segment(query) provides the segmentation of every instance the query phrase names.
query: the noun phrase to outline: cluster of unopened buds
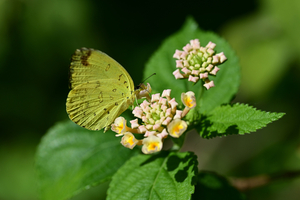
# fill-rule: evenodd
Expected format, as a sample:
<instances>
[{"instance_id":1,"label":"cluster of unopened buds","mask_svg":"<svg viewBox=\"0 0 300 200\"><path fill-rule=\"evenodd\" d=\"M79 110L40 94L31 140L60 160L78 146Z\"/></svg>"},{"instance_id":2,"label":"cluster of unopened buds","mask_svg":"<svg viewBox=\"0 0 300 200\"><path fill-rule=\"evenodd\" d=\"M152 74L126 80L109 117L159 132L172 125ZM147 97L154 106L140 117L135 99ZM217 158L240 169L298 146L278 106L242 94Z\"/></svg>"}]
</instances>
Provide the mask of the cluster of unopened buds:
<instances>
[{"instance_id":1,"label":"cluster of unopened buds","mask_svg":"<svg viewBox=\"0 0 300 200\"><path fill-rule=\"evenodd\" d=\"M188 78L188 81L196 82L201 78L204 82L204 86L208 89L214 86L214 82L209 80L208 75L216 75L219 70L218 65L226 61L227 59L223 52L216 54L215 53L214 49L216 45L215 43L209 42L205 47L201 47L198 39L189 41L191 42L182 48L184 51L177 50L173 56L176 60L176 66L177 70L172 73L176 79Z\"/></svg>"},{"instance_id":2,"label":"cluster of unopened buds","mask_svg":"<svg viewBox=\"0 0 300 200\"><path fill-rule=\"evenodd\" d=\"M192 92L182 93L181 98L182 102L185 106L184 110L178 110L177 107L178 103L174 100L176 99L170 97L171 90L164 90L160 97L160 93L151 95L151 100L144 100L140 105L136 106L132 112L137 119L130 121L131 127L127 126L125 118L121 117L116 118L111 128L111 129L118 134L115 136L122 136L121 143L124 146L131 149L138 145L142 145L142 152L145 154L149 154L161 151L163 144L164 139L170 136L176 138L180 137L187 129L187 122L181 119L188 113L190 109L194 108L196 104L195 94ZM143 139L136 139L135 134L143 134ZM141 124L137 121L139 117Z\"/></svg>"}]
</instances>

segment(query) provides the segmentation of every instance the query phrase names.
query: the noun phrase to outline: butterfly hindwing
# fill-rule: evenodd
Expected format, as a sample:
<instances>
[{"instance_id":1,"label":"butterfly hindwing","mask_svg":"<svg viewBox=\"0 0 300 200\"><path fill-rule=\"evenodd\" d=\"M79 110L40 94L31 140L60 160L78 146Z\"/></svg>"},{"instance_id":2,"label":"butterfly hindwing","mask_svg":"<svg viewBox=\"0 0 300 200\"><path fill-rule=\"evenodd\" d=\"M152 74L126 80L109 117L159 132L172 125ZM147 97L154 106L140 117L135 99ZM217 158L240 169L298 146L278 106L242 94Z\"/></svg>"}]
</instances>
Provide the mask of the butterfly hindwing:
<instances>
[{"instance_id":1,"label":"butterfly hindwing","mask_svg":"<svg viewBox=\"0 0 300 200\"><path fill-rule=\"evenodd\" d=\"M113 123L114 119L128 108L129 105L133 103L132 96L131 92L128 92L127 88L111 79L105 79L98 81L93 81L79 85L72 89L69 94L67 100L67 111L71 120L81 126L91 130L99 130ZM113 86L115 87L107 87L107 85Z\"/></svg>"}]
</instances>

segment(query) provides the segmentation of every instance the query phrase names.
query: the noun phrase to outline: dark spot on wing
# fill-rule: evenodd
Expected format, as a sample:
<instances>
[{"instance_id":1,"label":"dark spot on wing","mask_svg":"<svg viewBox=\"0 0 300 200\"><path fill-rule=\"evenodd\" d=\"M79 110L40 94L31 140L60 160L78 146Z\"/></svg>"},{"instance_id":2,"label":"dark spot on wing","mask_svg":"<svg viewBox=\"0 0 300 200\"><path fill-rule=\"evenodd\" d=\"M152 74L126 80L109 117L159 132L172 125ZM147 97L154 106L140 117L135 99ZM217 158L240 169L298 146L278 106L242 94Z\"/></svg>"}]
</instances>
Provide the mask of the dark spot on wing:
<instances>
[{"instance_id":1,"label":"dark spot on wing","mask_svg":"<svg viewBox=\"0 0 300 200\"><path fill-rule=\"evenodd\" d=\"M109 63L105 69L105 71L108 71L110 69L110 65Z\"/></svg>"},{"instance_id":2,"label":"dark spot on wing","mask_svg":"<svg viewBox=\"0 0 300 200\"><path fill-rule=\"evenodd\" d=\"M103 95L102 91L101 91L98 97L100 101L101 104L103 101Z\"/></svg>"},{"instance_id":3,"label":"dark spot on wing","mask_svg":"<svg viewBox=\"0 0 300 200\"><path fill-rule=\"evenodd\" d=\"M88 59L90 56L92 51L89 49L82 49L82 52L83 54L80 59L82 65L87 66L89 65Z\"/></svg>"},{"instance_id":4,"label":"dark spot on wing","mask_svg":"<svg viewBox=\"0 0 300 200\"><path fill-rule=\"evenodd\" d=\"M122 76L124 76L124 74L120 74L122 75L119 75L119 79L118 80L120 81Z\"/></svg>"},{"instance_id":5,"label":"dark spot on wing","mask_svg":"<svg viewBox=\"0 0 300 200\"><path fill-rule=\"evenodd\" d=\"M96 84L97 84L95 88L97 88L101 86L100 81L97 81Z\"/></svg>"},{"instance_id":6,"label":"dark spot on wing","mask_svg":"<svg viewBox=\"0 0 300 200\"><path fill-rule=\"evenodd\" d=\"M85 66L88 66L89 64L90 63L86 60L81 60L81 64Z\"/></svg>"}]
</instances>

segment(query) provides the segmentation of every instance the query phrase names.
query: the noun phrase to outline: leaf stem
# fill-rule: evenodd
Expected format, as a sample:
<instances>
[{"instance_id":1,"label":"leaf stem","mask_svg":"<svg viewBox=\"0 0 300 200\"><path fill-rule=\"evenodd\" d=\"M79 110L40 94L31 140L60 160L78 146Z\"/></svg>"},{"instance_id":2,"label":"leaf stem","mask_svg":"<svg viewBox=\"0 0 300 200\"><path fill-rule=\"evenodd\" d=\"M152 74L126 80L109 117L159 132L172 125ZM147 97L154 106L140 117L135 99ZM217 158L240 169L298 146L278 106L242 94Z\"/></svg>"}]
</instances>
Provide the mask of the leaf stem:
<instances>
[{"instance_id":1,"label":"leaf stem","mask_svg":"<svg viewBox=\"0 0 300 200\"><path fill-rule=\"evenodd\" d=\"M264 186L280 180L291 179L295 178L300 177L300 170L296 170L298 171L290 171L282 172L274 174L268 174L270 175L264 174L252 177L244 178L231 178L229 179L232 185L239 190L244 192L245 191L250 190L255 188Z\"/></svg>"}]
</instances>

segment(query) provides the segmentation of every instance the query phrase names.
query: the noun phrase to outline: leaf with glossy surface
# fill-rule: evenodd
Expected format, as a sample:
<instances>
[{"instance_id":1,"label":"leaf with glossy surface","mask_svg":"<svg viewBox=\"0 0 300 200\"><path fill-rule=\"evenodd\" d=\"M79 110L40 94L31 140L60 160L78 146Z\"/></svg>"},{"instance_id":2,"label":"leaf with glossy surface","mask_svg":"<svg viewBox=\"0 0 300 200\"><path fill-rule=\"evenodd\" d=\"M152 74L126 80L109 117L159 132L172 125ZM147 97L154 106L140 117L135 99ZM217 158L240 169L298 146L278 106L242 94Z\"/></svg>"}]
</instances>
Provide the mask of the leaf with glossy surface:
<instances>
[{"instance_id":1,"label":"leaf with glossy surface","mask_svg":"<svg viewBox=\"0 0 300 200\"><path fill-rule=\"evenodd\" d=\"M60 123L51 128L43 138L38 148L36 155L36 165L40 194L41 199L66 199L82 190L98 184L107 180L132 156L135 154L135 151L124 148L120 143L120 138L116 138L114 133L110 131L104 133L101 131L90 131L80 127L72 122Z\"/></svg>"},{"instance_id":2,"label":"leaf with glossy surface","mask_svg":"<svg viewBox=\"0 0 300 200\"><path fill-rule=\"evenodd\" d=\"M197 172L197 159L195 155L189 152L183 153L172 153L162 152L156 155L140 155L132 158L122 167L118 171L113 178L108 191L108 199L129 200L141 200L145 199L149 200L160 199L168 200L181 199L190 199L191 195L194 191L194 179Z\"/></svg>"}]
</instances>

